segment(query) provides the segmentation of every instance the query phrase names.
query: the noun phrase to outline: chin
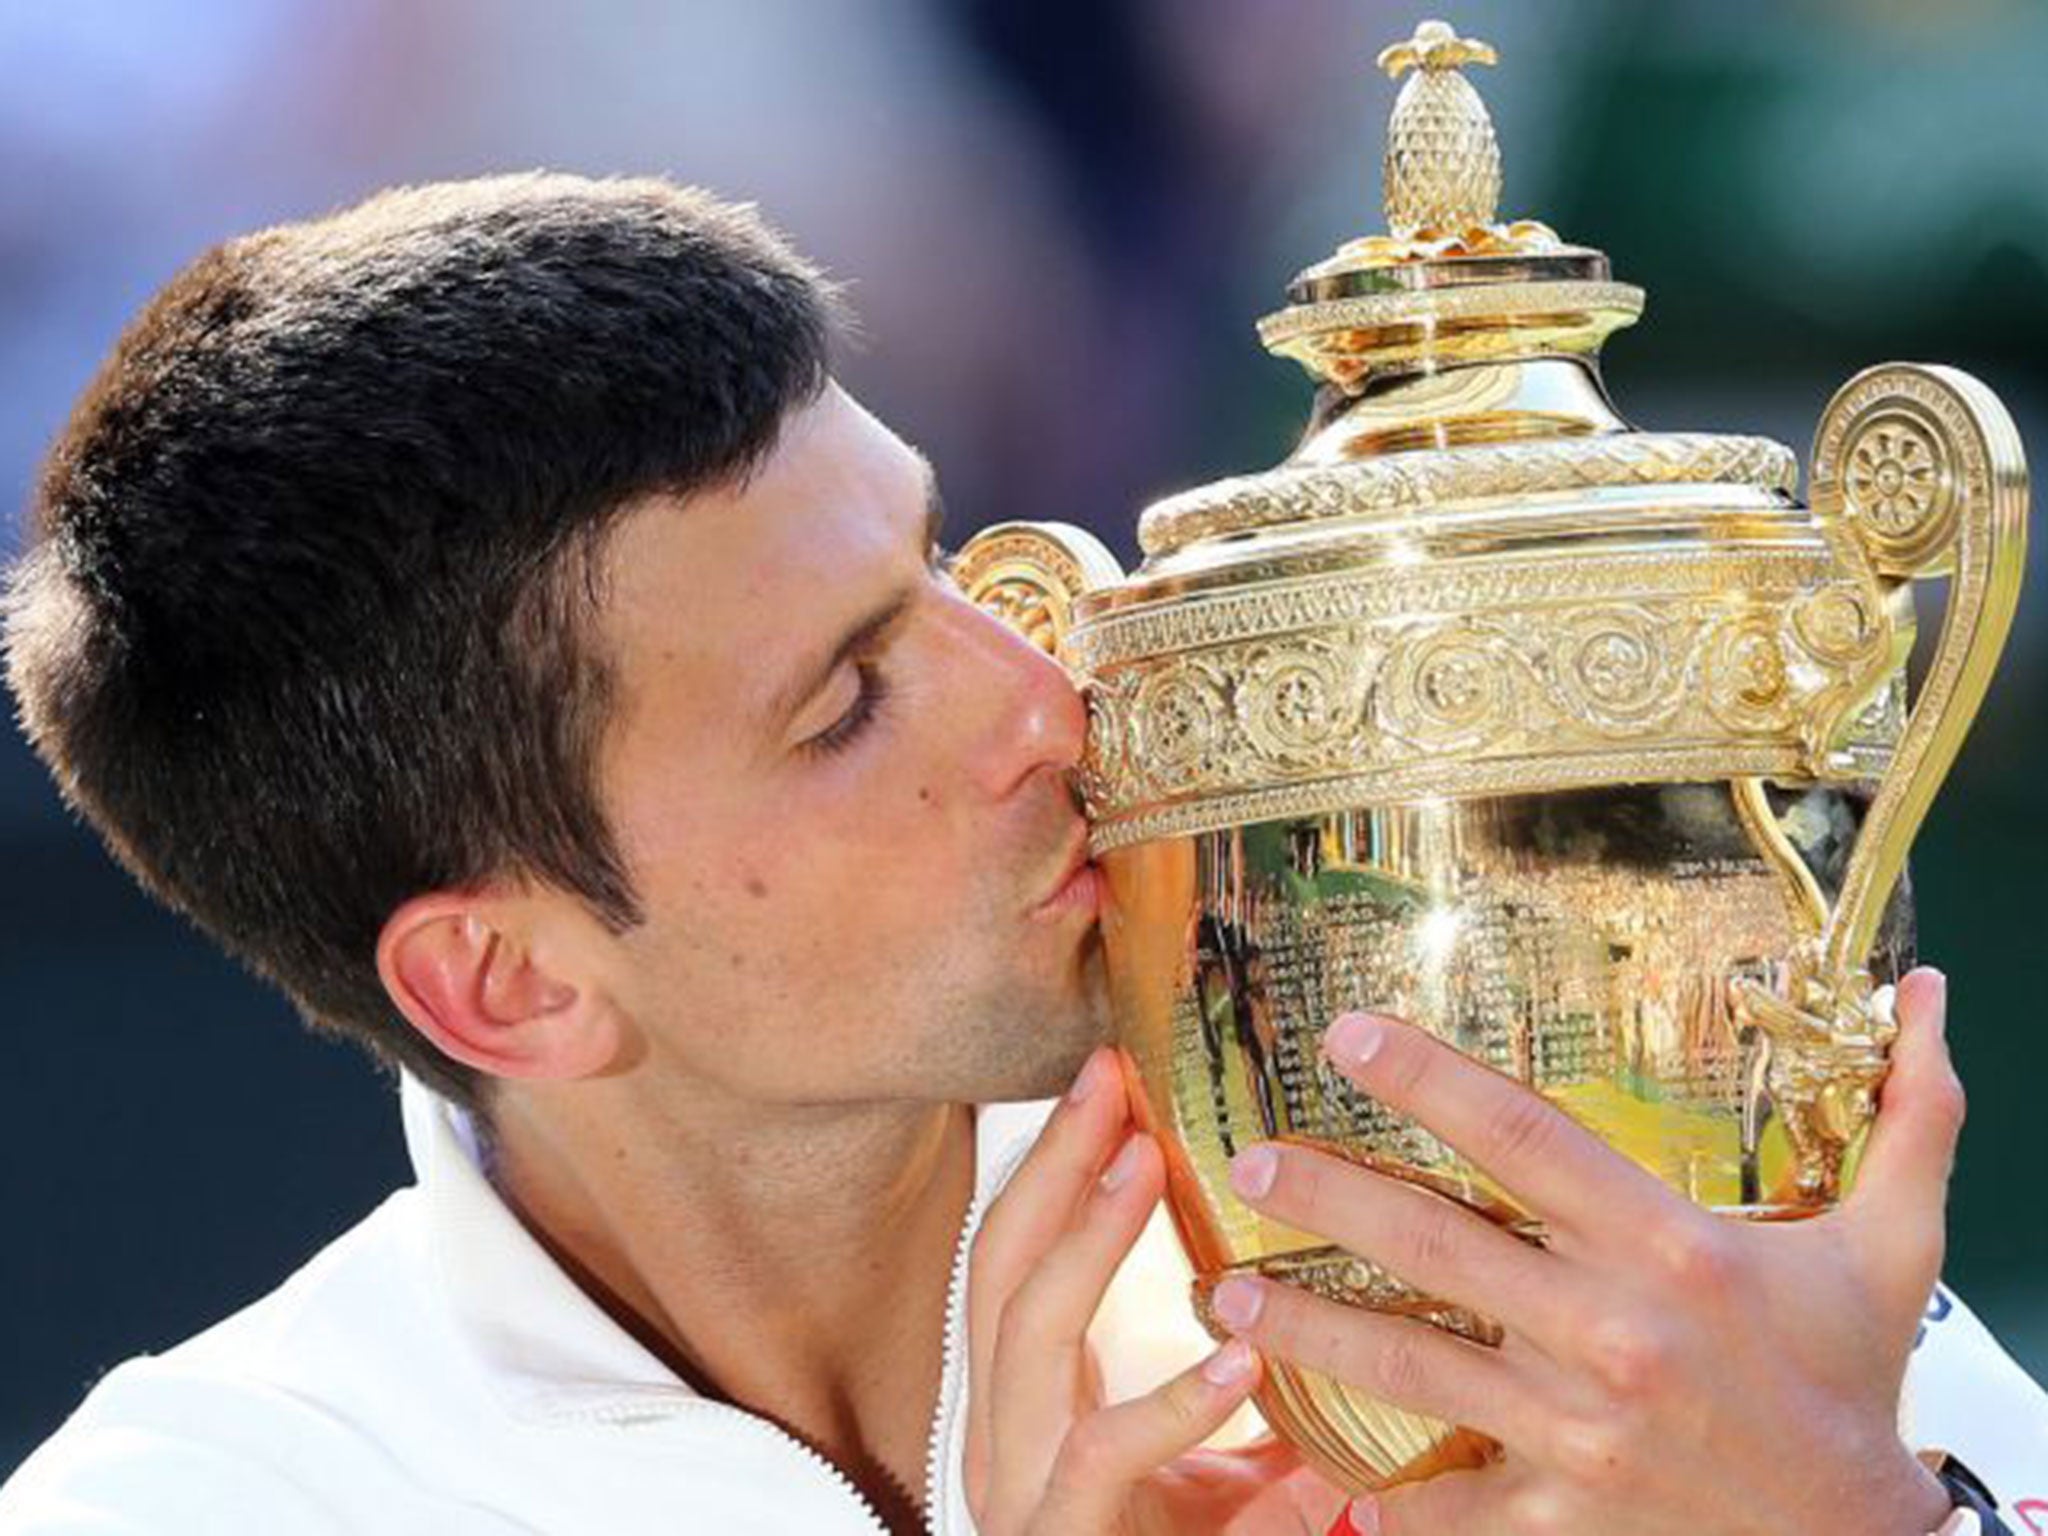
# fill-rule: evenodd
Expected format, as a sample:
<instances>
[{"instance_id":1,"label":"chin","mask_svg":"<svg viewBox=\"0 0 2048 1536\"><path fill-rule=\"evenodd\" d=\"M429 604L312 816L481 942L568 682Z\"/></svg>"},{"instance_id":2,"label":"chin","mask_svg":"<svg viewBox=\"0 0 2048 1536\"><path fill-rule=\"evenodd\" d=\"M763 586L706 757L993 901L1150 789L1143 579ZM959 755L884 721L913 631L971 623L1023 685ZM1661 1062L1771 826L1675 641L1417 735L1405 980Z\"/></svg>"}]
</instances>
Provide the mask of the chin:
<instances>
[{"instance_id":1,"label":"chin","mask_svg":"<svg viewBox=\"0 0 2048 1536\"><path fill-rule=\"evenodd\" d=\"M988 1102L1015 1102L1032 1101L1062 1096L1071 1085L1091 1052L1099 1042L1087 1042L1055 1059L1048 1058L1040 1064L1040 1069L1030 1080L1018 1085L1014 1091L992 1095Z\"/></svg>"},{"instance_id":2,"label":"chin","mask_svg":"<svg viewBox=\"0 0 2048 1536\"><path fill-rule=\"evenodd\" d=\"M1085 967L1079 987L1021 1016L1013 1009L1004 1027L1015 1031L1023 1020L1023 1033L1012 1036L1011 1068L983 1099L987 1102L1027 1101L1058 1096L1068 1089L1092 1050L1111 1041L1112 1033L1106 990L1102 985L1098 948L1096 960Z\"/></svg>"}]
</instances>

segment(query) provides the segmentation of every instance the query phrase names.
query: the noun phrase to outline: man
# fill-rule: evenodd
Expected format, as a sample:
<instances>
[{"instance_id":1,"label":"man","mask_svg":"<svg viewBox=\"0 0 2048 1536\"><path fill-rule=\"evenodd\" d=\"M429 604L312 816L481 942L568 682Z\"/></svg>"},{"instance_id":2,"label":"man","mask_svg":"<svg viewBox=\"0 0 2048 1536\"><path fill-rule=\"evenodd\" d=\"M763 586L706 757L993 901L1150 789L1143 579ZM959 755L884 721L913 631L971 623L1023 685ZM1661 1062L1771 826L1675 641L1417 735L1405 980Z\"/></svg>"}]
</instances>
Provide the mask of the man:
<instances>
[{"instance_id":1,"label":"man","mask_svg":"<svg viewBox=\"0 0 2048 1536\"><path fill-rule=\"evenodd\" d=\"M394 192L331 218L232 241L175 278L118 345L52 454L8 614L9 669L27 731L67 795L143 883L292 995L315 1024L356 1037L401 1067L419 1186L399 1193L264 1301L162 1357L116 1369L0 1496L0 1531L912 1531L1050 1532L1326 1529L1346 1500L1276 1447L1185 1457L1253 1388L1260 1357L1240 1341L1130 1404L1099 1405L1082 1334L1161 1189L1158 1149L1132 1133L1103 1038L1095 880L1069 786L1085 715L1059 670L950 591L937 558L937 496L928 466L830 380L831 289L749 213L662 183L527 176ZM1838 1217L1785 1231L1737 1231L1666 1193L1528 1096L1391 1021L1340 1021L1332 1061L1508 1177L1561 1234L1541 1255L1413 1191L1293 1153L1240 1159L1244 1195L1502 1317L1511 1338L1498 1353L1257 1289L1218 1299L1244 1337L1497 1434L1500 1463L1350 1510L1359 1528L1752 1531L1828 1523L1918 1535L1953 1504L1897 1433L1898 1382L1939 1260L1943 1192L1959 1111L1931 972L1910 988L1867 1192ZM1026 1107L1074 1081L1043 1133Z\"/></svg>"}]
</instances>

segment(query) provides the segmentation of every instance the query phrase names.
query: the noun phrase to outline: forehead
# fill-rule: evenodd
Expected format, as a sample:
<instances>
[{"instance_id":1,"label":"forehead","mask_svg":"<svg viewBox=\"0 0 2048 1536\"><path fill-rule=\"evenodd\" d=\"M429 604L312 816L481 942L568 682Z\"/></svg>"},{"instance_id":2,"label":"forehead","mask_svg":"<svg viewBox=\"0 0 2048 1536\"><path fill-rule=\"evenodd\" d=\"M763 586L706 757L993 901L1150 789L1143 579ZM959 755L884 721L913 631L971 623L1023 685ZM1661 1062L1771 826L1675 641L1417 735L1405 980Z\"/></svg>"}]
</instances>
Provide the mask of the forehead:
<instances>
[{"instance_id":1,"label":"forehead","mask_svg":"<svg viewBox=\"0 0 2048 1536\"><path fill-rule=\"evenodd\" d=\"M790 669L836 635L922 555L931 472L921 456L834 385L820 399L789 417L776 448L749 479L677 500L657 497L624 516L608 542L606 594L598 627L620 687L615 723L659 709L670 715L686 703L696 715L758 713Z\"/></svg>"}]
</instances>

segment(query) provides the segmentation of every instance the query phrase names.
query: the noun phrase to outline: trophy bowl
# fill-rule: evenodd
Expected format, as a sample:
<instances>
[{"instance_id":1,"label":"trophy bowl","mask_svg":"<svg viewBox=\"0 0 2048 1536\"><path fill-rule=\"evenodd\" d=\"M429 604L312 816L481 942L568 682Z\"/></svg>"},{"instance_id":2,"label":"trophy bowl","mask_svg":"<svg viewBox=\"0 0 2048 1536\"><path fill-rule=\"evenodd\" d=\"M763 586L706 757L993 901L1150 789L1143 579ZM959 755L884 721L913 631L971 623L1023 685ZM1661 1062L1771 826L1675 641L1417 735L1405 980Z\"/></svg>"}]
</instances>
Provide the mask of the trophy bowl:
<instances>
[{"instance_id":1,"label":"trophy bowl","mask_svg":"<svg viewBox=\"0 0 2048 1536\"><path fill-rule=\"evenodd\" d=\"M1676 1190L1732 1218L1789 1219L1828 1208L1852 1175L1893 1034L1882 989L1912 958L1905 852L1980 703L2009 627L2025 553L2026 472L2011 419L1983 385L1947 367L1888 363L1852 378L1821 413L1804 504L1794 454L1765 438L1633 430L1605 394L1599 347L1641 313L1643 292L1612 279L1606 257L1532 221L1498 222L1499 156L1485 108L1461 71L1494 51L1431 21L1380 59L1404 83L1388 130L1385 233L1355 240L1298 276L1260 336L1321 385L1309 432L1285 464L1155 503L1139 522L1145 562L1131 575L1086 531L1054 524L1000 524L969 541L954 568L965 593L1061 659L1087 698L1091 730L1079 778L1109 896L1101 920L1115 1024L1140 1122L1165 1151L1170 1214L1193 1270L1197 1314L1221 1278L1250 1271L1490 1345L1498 1325L1237 1201L1226 1176L1232 1154L1261 1139L1296 1139L1430 1188L1541 1244L1542 1224L1430 1133L1361 1093L1320 1058L1321 1033L1343 1011L1392 1011L1541 1093ZM1266 1420L1336 1481L1362 1492L1485 1462L1491 1441L1277 1360L1257 1396ZM1916 582L1949 577L1940 633L1917 698L1906 698Z\"/></svg>"}]
</instances>

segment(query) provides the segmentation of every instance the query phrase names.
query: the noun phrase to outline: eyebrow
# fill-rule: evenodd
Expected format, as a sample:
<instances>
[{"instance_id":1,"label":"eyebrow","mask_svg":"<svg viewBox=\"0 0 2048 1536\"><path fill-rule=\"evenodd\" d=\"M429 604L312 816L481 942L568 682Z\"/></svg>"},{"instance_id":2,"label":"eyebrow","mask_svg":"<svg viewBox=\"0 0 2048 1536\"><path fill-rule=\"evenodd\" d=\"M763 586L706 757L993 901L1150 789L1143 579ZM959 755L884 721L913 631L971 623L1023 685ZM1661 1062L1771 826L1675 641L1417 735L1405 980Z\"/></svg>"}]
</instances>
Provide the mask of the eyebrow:
<instances>
[{"instance_id":1,"label":"eyebrow","mask_svg":"<svg viewBox=\"0 0 2048 1536\"><path fill-rule=\"evenodd\" d=\"M916 592L906 585L867 613L838 639L827 654L797 669L771 698L767 712L771 730L780 730L849 658L871 647L903 616ZM928 460L919 454L925 484L926 510L922 548L928 551L937 546L945 520L945 510L934 471Z\"/></svg>"}]
</instances>

